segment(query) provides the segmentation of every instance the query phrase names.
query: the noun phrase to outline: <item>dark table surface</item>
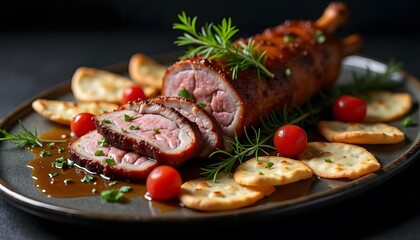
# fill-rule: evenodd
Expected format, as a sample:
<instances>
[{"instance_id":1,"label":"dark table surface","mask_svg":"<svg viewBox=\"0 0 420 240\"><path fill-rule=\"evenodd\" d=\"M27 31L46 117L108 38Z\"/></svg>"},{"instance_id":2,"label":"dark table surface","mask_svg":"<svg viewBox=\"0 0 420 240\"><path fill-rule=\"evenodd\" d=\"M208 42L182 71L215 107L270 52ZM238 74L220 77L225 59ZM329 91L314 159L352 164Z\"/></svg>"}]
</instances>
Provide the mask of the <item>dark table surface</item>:
<instances>
[{"instance_id":1,"label":"dark table surface","mask_svg":"<svg viewBox=\"0 0 420 240\"><path fill-rule=\"evenodd\" d=\"M3 33L0 37L0 117L4 117L21 103L49 87L70 80L75 69L81 66L88 66L102 68L116 63L125 62L135 53L140 52L151 55L162 54L178 50L173 44L173 36L157 33L139 33L123 31L119 32L65 32ZM226 228L207 226L203 226L218 237L217 229L229 230L231 234L250 232L245 227L254 226L255 232L264 236L268 234L277 238L294 234L298 237L353 239L420 239L420 200L419 181L420 163L415 161L409 167L380 185L347 199L317 208L312 211L301 213L285 218L253 222L239 222L227 224ZM58 239L95 236L110 231L100 226L88 226L59 222L38 217L17 208L0 197L0 239ZM420 48L420 37L374 36L365 36L366 46L363 54L384 61L392 58L404 62L403 69L420 78L419 58ZM146 230L141 225L117 228L120 234L131 233L137 238L157 235L151 231L163 232L161 226L149 226ZM168 233L184 234L189 232L187 225L172 228ZM191 232L191 236L199 237Z\"/></svg>"}]
</instances>

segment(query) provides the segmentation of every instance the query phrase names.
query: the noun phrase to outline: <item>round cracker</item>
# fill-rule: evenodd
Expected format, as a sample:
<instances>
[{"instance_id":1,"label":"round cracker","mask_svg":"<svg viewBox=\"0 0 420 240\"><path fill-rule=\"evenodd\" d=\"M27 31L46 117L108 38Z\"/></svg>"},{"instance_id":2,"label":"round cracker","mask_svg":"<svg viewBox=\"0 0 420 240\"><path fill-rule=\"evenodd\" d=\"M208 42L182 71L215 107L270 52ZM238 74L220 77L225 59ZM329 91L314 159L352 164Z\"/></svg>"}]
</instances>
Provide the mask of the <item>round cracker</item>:
<instances>
[{"instance_id":1,"label":"round cracker","mask_svg":"<svg viewBox=\"0 0 420 240\"><path fill-rule=\"evenodd\" d=\"M306 164L301 161L295 160L289 158L273 156L261 156L257 158L252 158L244 162L235 169L234 176L235 181L242 185L251 186L273 185L278 186L295 182L312 177L313 175L313 171Z\"/></svg>"},{"instance_id":2,"label":"round cracker","mask_svg":"<svg viewBox=\"0 0 420 240\"><path fill-rule=\"evenodd\" d=\"M190 180L182 184L180 193L178 197L181 203L186 207L197 210L204 211L214 211L235 209L245 207L253 204L264 197L269 195L275 191L275 187L273 186L249 187L238 184L233 178L232 174L220 174L215 182L211 180L201 179L196 179Z\"/></svg>"},{"instance_id":3,"label":"round cracker","mask_svg":"<svg viewBox=\"0 0 420 240\"><path fill-rule=\"evenodd\" d=\"M402 142L405 138L405 133L393 126L385 123L349 123L337 121L329 121L323 120L318 122L318 130L328 141L333 142L338 142L360 144L392 144Z\"/></svg>"},{"instance_id":4,"label":"round cracker","mask_svg":"<svg viewBox=\"0 0 420 240\"><path fill-rule=\"evenodd\" d=\"M361 97L366 101L367 105L367 113L364 122L371 123L384 122L388 122L396 120L401 118L409 113L411 109L413 104L411 95L408 93L397 93L388 91L380 90L365 92Z\"/></svg>"},{"instance_id":5,"label":"round cracker","mask_svg":"<svg viewBox=\"0 0 420 240\"><path fill-rule=\"evenodd\" d=\"M375 156L364 148L353 144L343 143L315 142L309 142L307 145L303 153L298 156L298 159L306 163L313 171L317 176L325 178L344 178L355 179L367 174L374 172L380 169L381 166Z\"/></svg>"}]
</instances>

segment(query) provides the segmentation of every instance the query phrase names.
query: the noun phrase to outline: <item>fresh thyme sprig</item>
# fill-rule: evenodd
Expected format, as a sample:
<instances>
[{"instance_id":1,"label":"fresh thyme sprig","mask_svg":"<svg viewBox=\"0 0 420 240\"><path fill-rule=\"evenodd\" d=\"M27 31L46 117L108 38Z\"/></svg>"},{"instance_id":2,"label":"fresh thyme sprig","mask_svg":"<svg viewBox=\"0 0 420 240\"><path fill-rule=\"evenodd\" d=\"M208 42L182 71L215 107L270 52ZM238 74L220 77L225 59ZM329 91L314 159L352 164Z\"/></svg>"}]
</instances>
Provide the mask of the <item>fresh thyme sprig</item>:
<instances>
[{"instance_id":1,"label":"fresh thyme sprig","mask_svg":"<svg viewBox=\"0 0 420 240\"><path fill-rule=\"evenodd\" d=\"M174 29L181 30L185 32L182 36L179 36L175 42L178 46L195 46L188 49L186 53L180 58L184 58L197 55L203 55L203 57L212 59L223 58L227 59L226 65L229 67L232 72L232 78L236 80L239 70L244 70L251 66L256 68L259 77L261 73L270 78L274 78L274 74L269 71L264 65L266 60L265 52L261 52L252 39L248 39L247 43L240 41L236 45L231 41L233 37L239 30L234 26L233 26L230 18L222 20L221 24L215 25L212 23L206 23L198 32L196 27L197 17L188 17L184 11L182 13L177 15L181 23L172 24Z\"/></svg>"},{"instance_id":2,"label":"fresh thyme sprig","mask_svg":"<svg viewBox=\"0 0 420 240\"><path fill-rule=\"evenodd\" d=\"M66 140L52 140L42 139L38 138L36 128L34 128L34 133L33 133L26 128L21 121L20 119L19 122L20 130L18 133L14 134L9 133L9 132L4 129L0 129L0 133L4 135L4 136L0 138L0 141L14 141L17 145L18 147L31 146L37 146L42 147L44 143L61 142L66 142Z\"/></svg>"},{"instance_id":3,"label":"fresh thyme sprig","mask_svg":"<svg viewBox=\"0 0 420 240\"><path fill-rule=\"evenodd\" d=\"M214 163L202 168L202 175L209 179L215 181L219 173L230 173L237 165L241 163L249 157L253 156L258 157L260 153L268 154L267 151L276 149L270 144L276 130L281 126L287 124L296 124L305 127L315 126L320 117L320 113L327 109L338 96L346 94L353 94L375 89L383 89L395 86L395 82L387 81L392 74L400 70L402 64L391 59L387 65L386 72L374 74L368 68L364 76L357 76L353 73L353 83L341 86L336 86L326 92L321 92L312 98L311 100L299 107L285 107L282 112L274 112L268 116L261 119L261 124L259 129L252 128L251 134L246 128L243 137L239 137L235 134L234 139L227 142L232 151L218 149L211 154L209 158L217 158Z\"/></svg>"}]
</instances>

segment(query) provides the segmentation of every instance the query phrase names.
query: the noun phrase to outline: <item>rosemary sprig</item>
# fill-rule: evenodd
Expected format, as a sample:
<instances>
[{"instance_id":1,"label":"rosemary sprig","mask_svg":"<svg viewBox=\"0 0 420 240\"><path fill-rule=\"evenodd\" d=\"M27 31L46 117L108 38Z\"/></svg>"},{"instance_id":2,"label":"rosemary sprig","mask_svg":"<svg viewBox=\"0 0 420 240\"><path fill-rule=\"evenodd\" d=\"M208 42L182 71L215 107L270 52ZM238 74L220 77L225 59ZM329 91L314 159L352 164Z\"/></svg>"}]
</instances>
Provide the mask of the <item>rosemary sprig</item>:
<instances>
[{"instance_id":1,"label":"rosemary sprig","mask_svg":"<svg viewBox=\"0 0 420 240\"><path fill-rule=\"evenodd\" d=\"M226 63L232 72L232 78L236 80L239 70L244 70L251 66L256 68L259 77L261 73L270 78L274 78L274 74L269 71L264 65L266 60L265 52L260 52L258 47L252 39L248 39L247 43L240 41L236 46L231 40L233 37L239 30L234 26L233 26L230 18L224 18L219 26L212 23L206 23L198 32L196 27L197 17L188 17L184 11L178 15L180 22L173 24L173 29L181 30L185 32L182 36L179 36L175 42L178 46L195 46L188 49L186 53L180 58L184 58L196 55L203 55L204 58L215 59L224 57L222 58L228 59Z\"/></svg>"},{"instance_id":2,"label":"rosemary sprig","mask_svg":"<svg viewBox=\"0 0 420 240\"><path fill-rule=\"evenodd\" d=\"M33 133L26 128L21 121L20 119L19 121L20 131L17 132L19 133L13 134L10 133L4 129L0 129L0 133L4 136L0 138L0 141L14 141L17 145L18 147L31 146L37 146L42 147L44 143L59 142L66 142L66 140L52 140L42 139L38 138L37 133L36 126L34 129L34 133Z\"/></svg>"},{"instance_id":3,"label":"rosemary sprig","mask_svg":"<svg viewBox=\"0 0 420 240\"><path fill-rule=\"evenodd\" d=\"M370 90L388 88L395 84L388 81L390 76L401 69L401 64L392 60L387 64L387 70L383 73L374 74L368 68L364 76L359 76L353 75L353 81L350 85L336 86L325 92L321 92L315 96L310 101L299 107L285 107L282 112L274 112L268 116L261 119L261 124L259 129L252 128L251 134L246 128L243 137L239 137L235 134L234 139L227 142L232 151L218 149L211 154L209 158L216 158L214 163L202 168L202 175L209 179L215 181L219 173L230 173L239 164L249 157L253 156L258 157L260 152L268 155L267 151L276 149L270 144L276 130L281 126L287 124L295 124L306 128L311 126L315 126L320 117L321 112L327 109L339 95L359 93Z\"/></svg>"}]
</instances>

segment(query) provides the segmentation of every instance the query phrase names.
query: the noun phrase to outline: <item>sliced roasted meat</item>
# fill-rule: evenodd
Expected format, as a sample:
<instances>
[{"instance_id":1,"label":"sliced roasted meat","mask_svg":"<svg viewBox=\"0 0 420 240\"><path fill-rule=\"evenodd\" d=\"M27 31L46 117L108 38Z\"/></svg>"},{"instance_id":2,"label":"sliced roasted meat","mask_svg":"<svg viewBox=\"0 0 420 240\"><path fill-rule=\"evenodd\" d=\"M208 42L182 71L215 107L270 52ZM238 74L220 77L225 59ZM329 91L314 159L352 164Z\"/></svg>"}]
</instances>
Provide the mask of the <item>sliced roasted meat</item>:
<instances>
[{"instance_id":1,"label":"sliced roasted meat","mask_svg":"<svg viewBox=\"0 0 420 240\"><path fill-rule=\"evenodd\" d=\"M131 102L112 112L108 112L95 116L94 120L97 128L97 131L105 137L110 145L125 150L131 150L137 153L148 156L154 159L159 163L173 166L177 166L192 158L196 157L201 151L203 146L203 139L197 124L191 121L173 108L167 107L161 104L146 100L138 100L140 101Z\"/></svg>"},{"instance_id":2,"label":"sliced roasted meat","mask_svg":"<svg viewBox=\"0 0 420 240\"><path fill-rule=\"evenodd\" d=\"M162 96L149 100L160 103L168 107L172 107L178 111L183 115L193 122L197 124L203 137L204 143L203 149L201 153L196 158L207 158L212 152L218 148L223 148L224 146L223 135L220 127L213 115L209 114L203 107L186 98L174 97Z\"/></svg>"},{"instance_id":3,"label":"sliced roasted meat","mask_svg":"<svg viewBox=\"0 0 420 240\"><path fill-rule=\"evenodd\" d=\"M246 45L249 40L253 40L261 52L265 52L267 58L264 65L275 76L271 78L258 75L254 68L249 68L243 71L239 71L236 79L232 79L232 73L223 58L219 59L207 59L197 56L176 62L168 68L163 78L162 95L169 96L177 96L180 91L187 92L195 102L201 102L207 105L205 109L214 116L220 125L225 135L232 137L235 133L240 136L245 128L259 125L261 119L274 111L281 111L285 106L300 105L306 102L318 92L331 87L339 76L342 58L360 51L362 46L360 37L353 35L340 41L333 36L333 31L347 22L348 16L348 11L344 3L334 2L329 5L324 14L319 20L314 22L303 20L287 21L283 24L267 29L261 33L246 39L238 39L235 44L241 42Z\"/></svg>"},{"instance_id":4,"label":"sliced roasted meat","mask_svg":"<svg viewBox=\"0 0 420 240\"><path fill-rule=\"evenodd\" d=\"M69 150L70 152L69 159L73 160L77 165L90 171L103 175L112 179L120 179L134 181L144 181L151 170L159 164L149 157L134 152L130 152L113 147L106 143L104 137L95 131L92 131L74 141L69 144Z\"/></svg>"}]
</instances>

